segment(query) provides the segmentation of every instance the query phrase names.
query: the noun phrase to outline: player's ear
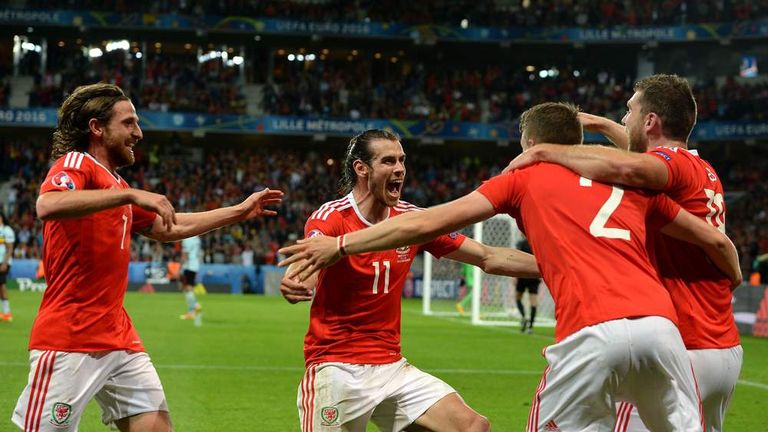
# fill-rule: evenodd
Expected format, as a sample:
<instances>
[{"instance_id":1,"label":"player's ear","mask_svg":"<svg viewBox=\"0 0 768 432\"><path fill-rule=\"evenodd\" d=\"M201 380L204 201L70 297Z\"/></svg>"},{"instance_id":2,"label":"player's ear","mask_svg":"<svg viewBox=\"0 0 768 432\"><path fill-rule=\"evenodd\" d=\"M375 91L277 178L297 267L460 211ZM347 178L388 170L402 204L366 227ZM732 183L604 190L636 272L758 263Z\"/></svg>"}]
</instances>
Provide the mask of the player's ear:
<instances>
[{"instance_id":1,"label":"player's ear","mask_svg":"<svg viewBox=\"0 0 768 432\"><path fill-rule=\"evenodd\" d=\"M369 166L359 159L358 159L353 162L353 168L356 174L360 176L367 176L368 174Z\"/></svg>"},{"instance_id":2,"label":"player's ear","mask_svg":"<svg viewBox=\"0 0 768 432\"><path fill-rule=\"evenodd\" d=\"M655 113L651 112L646 115L645 122L645 126L646 130L649 130L657 126L661 129L661 119Z\"/></svg>"},{"instance_id":3,"label":"player's ear","mask_svg":"<svg viewBox=\"0 0 768 432\"><path fill-rule=\"evenodd\" d=\"M99 120L95 118L91 118L88 123L88 126L90 131L93 135L97 137L101 137L103 134L103 126Z\"/></svg>"}]
</instances>

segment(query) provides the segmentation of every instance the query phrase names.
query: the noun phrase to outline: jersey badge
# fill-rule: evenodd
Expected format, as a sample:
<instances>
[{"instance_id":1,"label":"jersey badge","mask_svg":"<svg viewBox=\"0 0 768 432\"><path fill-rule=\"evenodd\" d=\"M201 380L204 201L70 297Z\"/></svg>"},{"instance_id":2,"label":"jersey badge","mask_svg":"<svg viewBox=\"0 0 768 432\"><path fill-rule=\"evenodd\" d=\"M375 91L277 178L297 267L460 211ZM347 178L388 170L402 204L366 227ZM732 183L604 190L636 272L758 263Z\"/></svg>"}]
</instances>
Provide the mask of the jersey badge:
<instances>
[{"instance_id":1,"label":"jersey badge","mask_svg":"<svg viewBox=\"0 0 768 432\"><path fill-rule=\"evenodd\" d=\"M323 234L320 230L314 229L311 231L310 231L306 237L309 238L320 236L324 235Z\"/></svg>"},{"instance_id":2,"label":"jersey badge","mask_svg":"<svg viewBox=\"0 0 768 432\"><path fill-rule=\"evenodd\" d=\"M397 262L406 262L410 260L410 246L405 246L398 248L395 250L397 254Z\"/></svg>"},{"instance_id":3,"label":"jersey badge","mask_svg":"<svg viewBox=\"0 0 768 432\"><path fill-rule=\"evenodd\" d=\"M659 151L652 152L662 157L667 161L671 161L671 157L667 154L665 152Z\"/></svg>"},{"instance_id":4,"label":"jersey badge","mask_svg":"<svg viewBox=\"0 0 768 432\"><path fill-rule=\"evenodd\" d=\"M60 402L55 402L52 408L50 423L55 426L59 426L68 425L70 422L71 413L72 409L71 405L66 403Z\"/></svg>"},{"instance_id":5,"label":"jersey badge","mask_svg":"<svg viewBox=\"0 0 768 432\"><path fill-rule=\"evenodd\" d=\"M69 190L73 190L76 188L73 180L69 176L66 172L59 172L52 177L51 181L53 185L59 188L65 188Z\"/></svg>"},{"instance_id":6,"label":"jersey badge","mask_svg":"<svg viewBox=\"0 0 768 432\"><path fill-rule=\"evenodd\" d=\"M448 234L449 238L453 239L451 240L455 240L459 237L460 233L456 231L455 231Z\"/></svg>"},{"instance_id":7,"label":"jersey badge","mask_svg":"<svg viewBox=\"0 0 768 432\"><path fill-rule=\"evenodd\" d=\"M717 180L717 176L711 171L707 168L705 168L707 172L709 180L713 182L716 182Z\"/></svg>"},{"instance_id":8,"label":"jersey badge","mask_svg":"<svg viewBox=\"0 0 768 432\"><path fill-rule=\"evenodd\" d=\"M335 406L330 406L328 407L322 407L320 412L321 416L322 424L325 426L339 425L339 409Z\"/></svg>"}]
</instances>

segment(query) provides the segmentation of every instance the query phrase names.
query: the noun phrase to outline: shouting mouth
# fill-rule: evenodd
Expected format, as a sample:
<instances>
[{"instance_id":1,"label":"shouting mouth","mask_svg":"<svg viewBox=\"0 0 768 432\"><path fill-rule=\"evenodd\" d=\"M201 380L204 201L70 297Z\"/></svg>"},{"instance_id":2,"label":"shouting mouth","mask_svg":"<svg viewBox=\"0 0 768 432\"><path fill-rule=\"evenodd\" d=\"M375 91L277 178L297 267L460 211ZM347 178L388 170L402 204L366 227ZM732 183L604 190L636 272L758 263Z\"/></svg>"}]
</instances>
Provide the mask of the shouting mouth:
<instances>
[{"instance_id":1,"label":"shouting mouth","mask_svg":"<svg viewBox=\"0 0 768 432\"><path fill-rule=\"evenodd\" d=\"M393 196L399 197L402 187L403 183L402 179L397 179L399 180L393 180L388 182L386 186L386 192Z\"/></svg>"}]
</instances>

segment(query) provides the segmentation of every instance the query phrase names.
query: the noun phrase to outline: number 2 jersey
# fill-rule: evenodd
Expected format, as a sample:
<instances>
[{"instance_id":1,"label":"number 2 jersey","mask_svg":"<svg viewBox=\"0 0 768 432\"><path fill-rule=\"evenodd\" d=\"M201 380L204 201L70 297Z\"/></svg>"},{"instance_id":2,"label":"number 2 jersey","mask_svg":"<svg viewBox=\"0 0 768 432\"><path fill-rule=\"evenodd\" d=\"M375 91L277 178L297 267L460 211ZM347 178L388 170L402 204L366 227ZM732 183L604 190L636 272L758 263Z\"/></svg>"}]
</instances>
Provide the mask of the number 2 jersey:
<instances>
[{"instance_id":1,"label":"number 2 jersey","mask_svg":"<svg viewBox=\"0 0 768 432\"><path fill-rule=\"evenodd\" d=\"M157 214L132 205L123 205L79 217L45 221L43 225L43 259L47 285L40 308L31 332L29 349L81 352L116 350L144 351L144 347L123 305L123 301L127 287L131 245L131 234L151 226ZM41 187L40 193L68 193L84 190L129 189L126 183L119 175L113 174L88 153L70 152L53 163Z\"/></svg>"},{"instance_id":2,"label":"number 2 jersey","mask_svg":"<svg viewBox=\"0 0 768 432\"><path fill-rule=\"evenodd\" d=\"M556 323L555 336L558 342L582 328L611 320L649 316L660 316L677 323L675 311L669 294L662 285L649 259L646 247L646 218L656 226L664 226L676 217L681 208L664 196L594 182L558 165L541 163L524 169L493 177L476 190L487 198L497 213L508 213L517 220L519 226L526 234L542 274L554 299Z\"/></svg>"},{"instance_id":3,"label":"number 2 jersey","mask_svg":"<svg viewBox=\"0 0 768 432\"><path fill-rule=\"evenodd\" d=\"M304 346L306 365L324 362L343 362L355 364L383 364L397 361L401 358L400 335L402 289L414 258L420 251L426 250L438 258L457 250L465 239L463 235L457 233L443 236L424 244L402 247L398 249L347 256L319 273L315 296L311 306L309 327ZM305 238L319 235L337 236L363 229L373 225L361 215L352 193L341 199L326 203L312 214L305 225ZM389 209L390 218L419 208L401 200L396 206Z\"/></svg>"},{"instance_id":4,"label":"number 2 jersey","mask_svg":"<svg viewBox=\"0 0 768 432\"><path fill-rule=\"evenodd\" d=\"M703 251L695 246L660 234L649 236L648 243L651 256L663 283L669 291L678 314L680 331L687 349L721 349L733 347L740 343L739 334L733 317L731 284L729 279L711 263ZM724 232L725 228L725 204L723 196L723 186L711 165L700 158L695 150L659 147L647 153L663 161L668 169L669 177L664 192L684 209Z\"/></svg>"}]
</instances>

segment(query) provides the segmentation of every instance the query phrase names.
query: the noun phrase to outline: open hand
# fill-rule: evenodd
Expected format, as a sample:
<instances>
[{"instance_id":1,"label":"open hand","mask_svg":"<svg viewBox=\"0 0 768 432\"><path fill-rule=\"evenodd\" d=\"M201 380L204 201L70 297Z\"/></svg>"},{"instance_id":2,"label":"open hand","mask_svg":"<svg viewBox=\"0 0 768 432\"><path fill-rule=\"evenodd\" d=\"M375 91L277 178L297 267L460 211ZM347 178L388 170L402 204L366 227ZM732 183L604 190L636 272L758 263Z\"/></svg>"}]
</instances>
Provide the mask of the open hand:
<instances>
[{"instance_id":1,"label":"open hand","mask_svg":"<svg viewBox=\"0 0 768 432\"><path fill-rule=\"evenodd\" d=\"M317 236L311 238L300 240L294 245L281 248L278 252L282 254L290 256L279 263L278 266L283 267L296 263L287 270L285 278L296 278L300 281L304 281L316 271L320 269L328 267L338 261L341 257L338 246L338 237Z\"/></svg>"},{"instance_id":2,"label":"open hand","mask_svg":"<svg viewBox=\"0 0 768 432\"><path fill-rule=\"evenodd\" d=\"M277 211L265 209L266 206L275 206L281 204L284 193L279 190L272 190L266 188L261 191L253 193L239 205L242 210L242 218L245 220L260 216L273 216L277 214Z\"/></svg>"}]
</instances>

